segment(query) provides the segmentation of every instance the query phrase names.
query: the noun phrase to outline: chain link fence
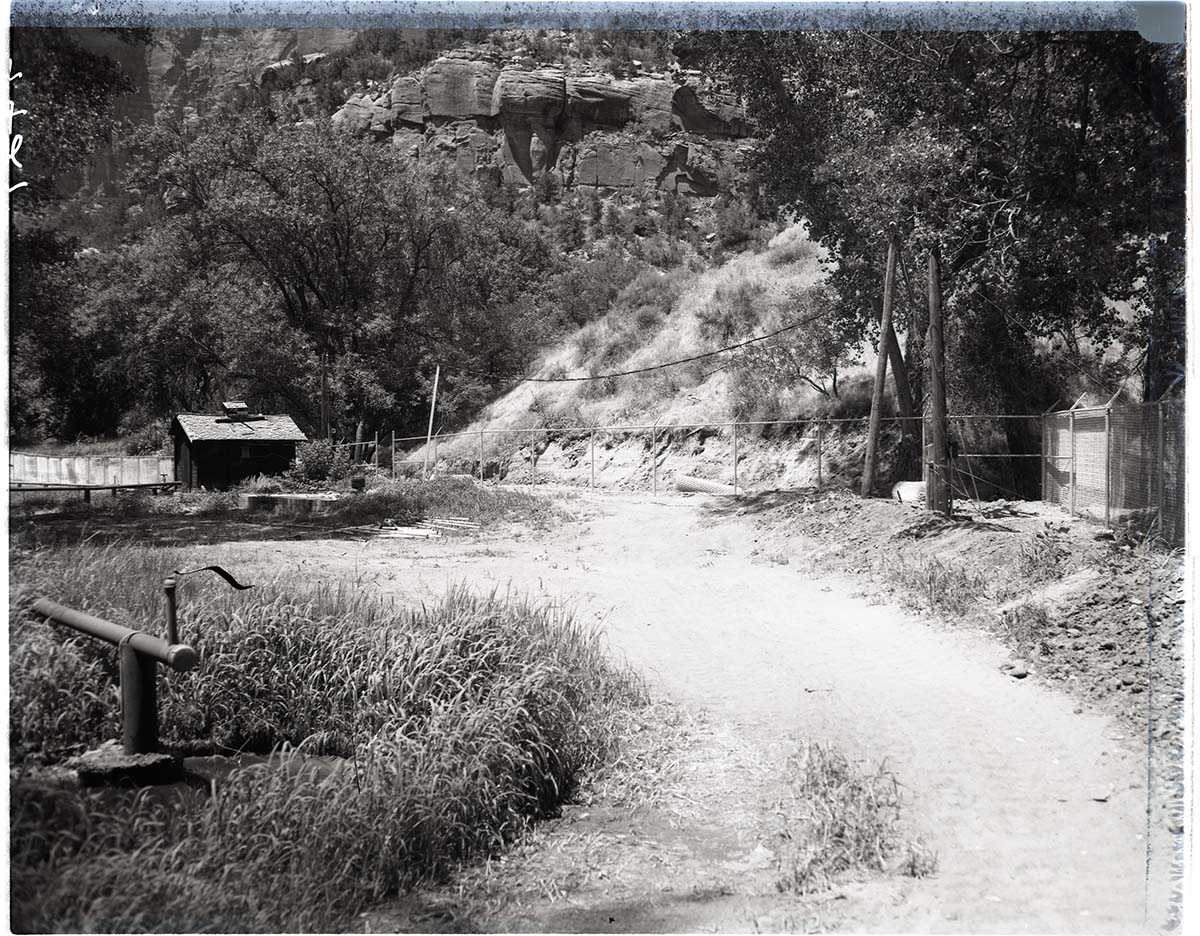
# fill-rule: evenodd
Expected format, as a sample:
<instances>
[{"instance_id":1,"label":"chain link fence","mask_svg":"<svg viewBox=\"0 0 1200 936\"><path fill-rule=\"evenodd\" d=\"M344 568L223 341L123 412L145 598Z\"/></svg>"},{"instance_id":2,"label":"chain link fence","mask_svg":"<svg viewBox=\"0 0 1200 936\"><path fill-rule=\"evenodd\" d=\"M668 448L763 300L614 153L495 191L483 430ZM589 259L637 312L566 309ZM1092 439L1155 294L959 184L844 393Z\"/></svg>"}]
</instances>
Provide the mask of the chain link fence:
<instances>
[{"instance_id":1,"label":"chain link fence","mask_svg":"<svg viewBox=\"0 0 1200 936\"><path fill-rule=\"evenodd\" d=\"M1135 406L1076 408L1043 416L1043 500L1060 506L1072 513L1142 532L1154 532L1171 545L1183 545L1185 532L1185 493L1184 400L1173 400Z\"/></svg>"},{"instance_id":2,"label":"chain link fence","mask_svg":"<svg viewBox=\"0 0 1200 936\"><path fill-rule=\"evenodd\" d=\"M347 443L358 457L395 476L459 475L524 484L552 482L599 488L665 493L685 477L716 483L738 492L829 486L857 488L861 478L868 419L864 418L757 421L670 425L540 426L439 434L426 446L426 436L381 436L371 442ZM1166 401L1142 406L1083 408L1037 416L978 414L947 417L948 468L954 498L973 501L1041 500L1110 525L1157 533L1169 544L1182 545L1184 534L1184 401ZM932 459L922 417L881 419L879 493L885 494L896 481L915 479Z\"/></svg>"},{"instance_id":3,"label":"chain link fence","mask_svg":"<svg viewBox=\"0 0 1200 936\"><path fill-rule=\"evenodd\" d=\"M657 492L669 490L683 477L719 483L739 492L829 486L858 488L863 471L867 417L684 424L572 426L480 430L436 435L427 447L424 436L394 438L395 458L386 447L380 463L398 475L461 474L483 480L502 479L509 483L557 482L601 488ZM1040 495L1037 461L1040 457L1039 417L955 416L947 420L952 484L957 497L975 500L1010 498L1036 500ZM886 417L881 420L877 493L887 494L895 482L920 479L924 430L921 418Z\"/></svg>"}]
</instances>

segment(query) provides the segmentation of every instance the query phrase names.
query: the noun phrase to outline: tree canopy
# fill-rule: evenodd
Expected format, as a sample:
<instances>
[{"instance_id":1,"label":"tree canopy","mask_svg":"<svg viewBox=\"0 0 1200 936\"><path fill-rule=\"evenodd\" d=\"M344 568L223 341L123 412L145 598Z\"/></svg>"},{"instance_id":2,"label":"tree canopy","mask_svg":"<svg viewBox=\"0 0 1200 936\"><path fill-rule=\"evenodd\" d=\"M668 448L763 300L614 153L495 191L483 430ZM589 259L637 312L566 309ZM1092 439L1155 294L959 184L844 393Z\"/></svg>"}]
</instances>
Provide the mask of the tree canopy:
<instances>
[{"instance_id":1,"label":"tree canopy","mask_svg":"<svg viewBox=\"0 0 1200 936\"><path fill-rule=\"evenodd\" d=\"M1181 47L1148 44L1133 33L785 33L691 34L677 46L684 60L718 69L744 97L758 128L755 167L766 201L777 210L801 213L838 265L830 282L837 298L836 315L867 336L876 326L887 229L894 223L913 261L935 245L946 260L945 309L954 334L957 371L1001 396L990 402L1028 411L1038 388L1022 374L1033 339L1048 339L1075 360L1080 337L1103 349L1115 341L1142 350L1146 396L1155 397L1182 367L1184 224L1184 95ZM973 392L960 375L956 392L965 399ZM1120 383L1120 371L1101 380ZM918 338L925 323L910 323Z\"/></svg>"},{"instance_id":2,"label":"tree canopy","mask_svg":"<svg viewBox=\"0 0 1200 936\"><path fill-rule=\"evenodd\" d=\"M319 409L319 357L328 355L334 418L340 433L351 433L359 423L402 422L424 398L424 386L435 364L497 380L523 367L533 348L521 340L523 329L531 325L527 293L547 275L553 260L546 243L510 216L479 205L461 178L420 167L390 148L355 139L324 126L278 127L248 115L211 118L199 134L161 125L146 129L132 141L142 158L129 183L144 199L162 202L163 220L121 253L126 288L140 291L135 303L150 320L121 326L168 342L153 357L162 363L145 386L167 407L186 407L220 392L287 409L315 426ZM102 291L90 300L95 315L110 319ZM469 379L450 391L471 392Z\"/></svg>"}]
</instances>

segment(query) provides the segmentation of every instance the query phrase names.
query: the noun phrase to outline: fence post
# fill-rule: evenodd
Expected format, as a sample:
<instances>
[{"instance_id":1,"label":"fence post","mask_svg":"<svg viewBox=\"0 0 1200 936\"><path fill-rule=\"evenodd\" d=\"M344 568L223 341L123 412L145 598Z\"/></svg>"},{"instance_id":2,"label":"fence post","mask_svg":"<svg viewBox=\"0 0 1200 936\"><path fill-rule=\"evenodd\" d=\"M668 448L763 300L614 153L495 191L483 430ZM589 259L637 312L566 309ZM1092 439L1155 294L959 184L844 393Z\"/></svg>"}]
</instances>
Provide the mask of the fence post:
<instances>
[{"instance_id":1,"label":"fence post","mask_svg":"<svg viewBox=\"0 0 1200 936\"><path fill-rule=\"evenodd\" d=\"M733 422L732 443L733 465L733 489L735 499L738 495L738 422Z\"/></svg>"},{"instance_id":2,"label":"fence post","mask_svg":"<svg viewBox=\"0 0 1200 936\"><path fill-rule=\"evenodd\" d=\"M1075 412L1073 408L1069 415L1069 426L1071 445L1071 481L1070 504L1069 513L1073 518L1076 514L1077 463L1077 454L1075 424Z\"/></svg>"},{"instance_id":3,"label":"fence post","mask_svg":"<svg viewBox=\"0 0 1200 936\"><path fill-rule=\"evenodd\" d=\"M818 491L822 486L822 457L823 435L823 423L819 420L817 423L817 485Z\"/></svg>"},{"instance_id":4,"label":"fence post","mask_svg":"<svg viewBox=\"0 0 1200 936\"><path fill-rule=\"evenodd\" d=\"M536 489L536 431L531 432L530 454L531 464L531 485Z\"/></svg>"},{"instance_id":5,"label":"fence post","mask_svg":"<svg viewBox=\"0 0 1200 936\"><path fill-rule=\"evenodd\" d=\"M1045 413L1040 417L1041 437L1041 444L1040 448L1042 459L1040 478L1040 501L1046 502L1046 494L1048 467L1049 460L1047 446L1047 419Z\"/></svg>"},{"instance_id":6,"label":"fence post","mask_svg":"<svg viewBox=\"0 0 1200 936\"><path fill-rule=\"evenodd\" d=\"M480 482L483 483L485 479L484 474L484 456L485 452L484 447L484 431L481 429L479 433L479 472Z\"/></svg>"},{"instance_id":7,"label":"fence post","mask_svg":"<svg viewBox=\"0 0 1200 936\"><path fill-rule=\"evenodd\" d=\"M652 430L652 443L651 447L652 467L652 493L655 497L657 493L657 431L656 428Z\"/></svg>"},{"instance_id":8,"label":"fence post","mask_svg":"<svg viewBox=\"0 0 1200 936\"><path fill-rule=\"evenodd\" d=\"M590 434L590 488L594 489L595 483L595 453L594 449L595 437L595 430L592 430Z\"/></svg>"},{"instance_id":9,"label":"fence post","mask_svg":"<svg viewBox=\"0 0 1200 936\"><path fill-rule=\"evenodd\" d=\"M1157 455L1159 483L1158 490L1158 513L1159 535L1166 541L1165 494L1165 402L1160 399L1157 405L1158 439L1158 450Z\"/></svg>"},{"instance_id":10,"label":"fence post","mask_svg":"<svg viewBox=\"0 0 1200 936\"><path fill-rule=\"evenodd\" d=\"M373 457L373 465L377 468L379 464L379 434L377 429L374 434Z\"/></svg>"},{"instance_id":11,"label":"fence post","mask_svg":"<svg viewBox=\"0 0 1200 936\"><path fill-rule=\"evenodd\" d=\"M1110 406L1105 408L1105 524L1106 528L1111 526L1111 481L1112 469L1111 446L1111 411Z\"/></svg>"},{"instance_id":12,"label":"fence post","mask_svg":"<svg viewBox=\"0 0 1200 936\"><path fill-rule=\"evenodd\" d=\"M396 478L396 442L395 431L394 428L391 432L391 480L394 482Z\"/></svg>"}]
</instances>

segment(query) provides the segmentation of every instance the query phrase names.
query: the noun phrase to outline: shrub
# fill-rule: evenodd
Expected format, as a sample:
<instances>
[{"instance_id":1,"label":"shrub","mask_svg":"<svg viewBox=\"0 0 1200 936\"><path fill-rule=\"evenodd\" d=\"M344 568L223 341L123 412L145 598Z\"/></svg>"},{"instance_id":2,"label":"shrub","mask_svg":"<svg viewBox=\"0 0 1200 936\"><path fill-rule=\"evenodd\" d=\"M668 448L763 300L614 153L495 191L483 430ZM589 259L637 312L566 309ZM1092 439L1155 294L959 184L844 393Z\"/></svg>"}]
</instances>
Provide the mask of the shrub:
<instances>
[{"instance_id":1,"label":"shrub","mask_svg":"<svg viewBox=\"0 0 1200 936\"><path fill-rule=\"evenodd\" d=\"M715 206L717 237L717 242L720 248L727 250L741 250L761 241L761 232L759 223L747 206L738 199L723 197Z\"/></svg>"},{"instance_id":2,"label":"shrub","mask_svg":"<svg viewBox=\"0 0 1200 936\"><path fill-rule=\"evenodd\" d=\"M265 494L280 493L284 488L283 482L279 477L260 474L244 480L238 486L240 492L244 493Z\"/></svg>"},{"instance_id":3,"label":"shrub","mask_svg":"<svg viewBox=\"0 0 1200 936\"><path fill-rule=\"evenodd\" d=\"M352 449L348 446L339 447L325 439L297 444L296 455L287 475L290 482L301 485L316 482L335 482L350 476L352 461Z\"/></svg>"},{"instance_id":4,"label":"shrub","mask_svg":"<svg viewBox=\"0 0 1200 936\"><path fill-rule=\"evenodd\" d=\"M171 452L170 422L166 419L148 417L139 410L123 417L117 432L121 438L124 452L128 455L146 455L167 454Z\"/></svg>"},{"instance_id":5,"label":"shrub","mask_svg":"<svg viewBox=\"0 0 1200 936\"><path fill-rule=\"evenodd\" d=\"M776 247L772 247L767 255L768 264L774 268L778 268L802 262L815 261L819 259L819 252L818 245L804 236L795 236Z\"/></svg>"},{"instance_id":6,"label":"shrub","mask_svg":"<svg viewBox=\"0 0 1200 936\"><path fill-rule=\"evenodd\" d=\"M698 311L697 316L701 335L706 341L724 344L750 333L761 321L765 310L763 306L765 290L764 284L743 279L717 288L710 301Z\"/></svg>"}]
</instances>

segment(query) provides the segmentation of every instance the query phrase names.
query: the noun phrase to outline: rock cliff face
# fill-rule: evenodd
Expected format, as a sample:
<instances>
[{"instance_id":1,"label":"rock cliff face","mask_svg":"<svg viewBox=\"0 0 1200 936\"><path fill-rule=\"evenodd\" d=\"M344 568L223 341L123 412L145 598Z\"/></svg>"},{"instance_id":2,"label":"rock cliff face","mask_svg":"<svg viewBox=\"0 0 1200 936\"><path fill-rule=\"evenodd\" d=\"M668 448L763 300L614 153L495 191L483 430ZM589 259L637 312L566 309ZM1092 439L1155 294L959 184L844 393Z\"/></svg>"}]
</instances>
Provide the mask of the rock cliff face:
<instances>
[{"instance_id":1,"label":"rock cliff face","mask_svg":"<svg viewBox=\"0 0 1200 936\"><path fill-rule=\"evenodd\" d=\"M664 191L707 196L716 195L722 167L736 165L740 141L748 135L744 112L733 96L706 88L699 73L652 74L620 79L597 73L575 73L572 68L544 67L515 63L473 51L458 51L441 57L417 75L397 77L389 86L353 97L331 118L337 127L392 143L416 159L447 158L462 171L496 183L531 184L548 172L564 187L585 186L625 190L649 183Z\"/></svg>"},{"instance_id":2,"label":"rock cliff face","mask_svg":"<svg viewBox=\"0 0 1200 936\"><path fill-rule=\"evenodd\" d=\"M392 144L417 159L444 159L479 179L523 185L549 174L562 186L631 191L650 184L661 191L703 196L718 195L722 179L736 178L740 151L749 132L742 107L731 95L711 88L701 73L675 70L617 78L576 61L552 67L483 46L450 51L415 74L400 76L349 99L331 118L336 126ZM304 93L308 66L353 44L354 30L159 30L151 47L126 46L101 30L75 30L84 47L117 60L138 86L136 92L117 100L115 118L147 123L162 116L196 122L218 106L245 103L257 88L292 87ZM116 183L122 153L97 152L94 167L83 177L65 180L69 189L82 184L94 189Z\"/></svg>"},{"instance_id":3,"label":"rock cliff face","mask_svg":"<svg viewBox=\"0 0 1200 936\"><path fill-rule=\"evenodd\" d=\"M244 102L274 63L310 60L315 55L334 53L351 45L357 31L344 29L256 30L209 29L156 30L152 46L125 45L111 33L97 29L75 29L70 33L87 51L113 59L134 82L136 90L115 100L114 120L148 124L161 116L196 121L219 104ZM67 190L83 185L95 189L113 185L124 160L123 154L108 147L97 153L89 170L63 181Z\"/></svg>"}]
</instances>

